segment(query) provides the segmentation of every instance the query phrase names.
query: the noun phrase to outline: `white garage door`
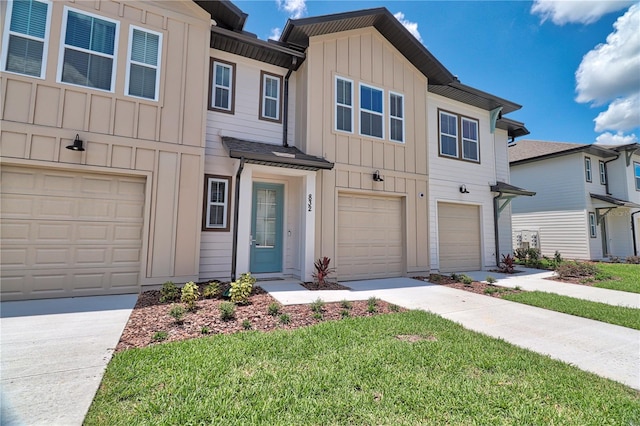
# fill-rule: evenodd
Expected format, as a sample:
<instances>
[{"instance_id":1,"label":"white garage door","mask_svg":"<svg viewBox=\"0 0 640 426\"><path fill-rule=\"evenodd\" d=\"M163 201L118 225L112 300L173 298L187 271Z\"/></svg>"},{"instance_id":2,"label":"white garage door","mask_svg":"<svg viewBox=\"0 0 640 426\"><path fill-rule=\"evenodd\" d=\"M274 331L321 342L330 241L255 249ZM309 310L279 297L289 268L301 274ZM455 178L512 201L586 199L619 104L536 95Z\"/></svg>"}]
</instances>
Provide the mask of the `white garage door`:
<instances>
[{"instance_id":1,"label":"white garage door","mask_svg":"<svg viewBox=\"0 0 640 426\"><path fill-rule=\"evenodd\" d=\"M139 288L145 190L145 178L117 176L5 166L1 171L1 239L0 253L2 286L1 290L2 300L15 300L126 293L137 292Z\"/></svg>"},{"instance_id":2,"label":"white garage door","mask_svg":"<svg viewBox=\"0 0 640 426\"><path fill-rule=\"evenodd\" d=\"M404 228L404 216L401 198L352 195L339 195L338 206L338 234L337 275L339 280L351 280L401 276L404 272L404 240L403 236Z\"/></svg>"},{"instance_id":3,"label":"white garage door","mask_svg":"<svg viewBox=\"0 0 640 426\"><path fill-rule=\"evenodd\" d=\"M438 203L438 227L440 272L457 272L481 270L480 222L479 206L458 204Z\"/></svg>"}]
</instances>

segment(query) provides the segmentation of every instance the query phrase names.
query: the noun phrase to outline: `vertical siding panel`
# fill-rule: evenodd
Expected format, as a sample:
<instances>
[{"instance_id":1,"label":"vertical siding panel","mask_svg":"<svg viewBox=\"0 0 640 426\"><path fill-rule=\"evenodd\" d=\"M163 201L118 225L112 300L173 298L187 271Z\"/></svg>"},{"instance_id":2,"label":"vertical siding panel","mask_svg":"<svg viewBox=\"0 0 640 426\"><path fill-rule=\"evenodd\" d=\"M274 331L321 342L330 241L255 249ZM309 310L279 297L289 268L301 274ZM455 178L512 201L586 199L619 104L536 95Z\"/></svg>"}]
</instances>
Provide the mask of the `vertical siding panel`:
<instances>
[{"instance_id":1,"label":"vertical siding panel","mask_svg":"<svg viewBox=\"0 0 640 426\"><path fill-rule=\"evenodd\" d=\"M185 25L170 18L167 23L170 36L166 37L163 41L167 46L166 52L170 55L176 55L166 59L166 63L165 72L168 84L165 85L164 90L165 102L161 110L161 118L159 139L164 142L171 142L175 143L179 142L179 130L180 126L176 121L177 116L182 118L180 107L181 108L183 101L183 81L185 77L182 69L185 53L184 45L186 36L185 31ZM153 125L154 134L157 122L153 121L153 123L145 123L145 127ZM140 121L141 123L143 118L141 113Z\"/></svg>"},{"instance_id":2,"label":"vertical siding panel","mask_svg":"<svg viewBox=\"0 0 640 426\"><path fill-rule=\"evenodd\" d=\"M413 179L407 179L406 186L408 196L405 199L406 211L405 215L406 219L406 228L405 232L406 238L406 249L407 267L408 271L415 267L418 264L417 259L417 233L418 231L416 225L418 211L416 207L416 200L415 196L416 192L416 181Z\"/></svg>"},{"instance_id":3,"label":"vertical siding panel","mask_svg":"<svg viewBox=\"0 0 640 426\"><path fill-rule=\"evenodd\" d=\"M410 128L411 134L409 135L414 145L413 158L407 158L407 171L414 171L418 173L425 174L429 173L428 166L428 144L427 133L429 122L427 115L426 106L427 101L426 96L427 88L425 79L417 75L415 79L411 79L407 91L412 94L413 101L412 106L415 113L409 118L414 121Z\"/></svg>"},{"instance_id":4,"label":"vertical siding panel","mask_svg":"<svg viewBox=\"0 0 640 426\"><path fill-rule=\"evenodd\" d=\"M395 90L399 90L401 89L394 86L394 53L389 47L385 45L383 52L383 82L384 86L389 87L394 87Z\"/></svg>"},{"instance_id":5,"label":"vertical siding panel","mask_svg":"<svg viewBox=\"0 0 640 426\"><path fill-rule=\"evenodd\" d=\"M35 85L20 81L7 79L5 99L8 103L10 99L10 105L5 105L5 114L4 119L11 121L24 122L28 122L30 105L31 93Z\"/></svg>"},{"instance_id":6,"label":"vertical siding panel","mask_svg":"<svg viewBox=\"0 0 640 426\"><path fill-rule=\"evenodd\" d=\"M384 168L390 170L395 170L395 146L390 143L383 143L384 155L383 153L384 159Z\"/></svg>"},{"instance_id":7,"label":"vertical siding panel","mask_svg":"<svg viewBox=\"0 0 640 426\"><path fill-rule=\"evenodd\" d=\"M356 76L360 74L360 70L361 68L360 63L361 41L360 36L350 36L349 39L349 50L351 53L349 56L349 74L352 76Z\"/></svg>"},{"instance_id":8,"label":"vertical siding panel","mask_svg":"<svg viewBox=\"0 0 640 426\"><path fill-rule=\"evenodd\" d=\"M59 105L60 89L52 87L48 87L43 85L37 85L37 99L35 105L34 124L54 127L57 125L58 109Z\"/></svg>"},{"instance_id":9,"label":"vertical siding panel","mask_svg":"<svg viewBox=\"0 0 640 426\"><path fill-rule=\"evenodd\" d=\"M349 75L349 38L341 38L336 41L337 43L337 65L336 70L339 74L344 75Z\"/></svg>"},{"instance_id":10,"label":"vertical siding panel","mask_svg":"<svg viewBox=\"0 0 640 426\"><path fill-rule=\"evenodd\" d=\"M202 89L195 85L187 84L185 89L184 96L185 100L183 116L184 122L182 139L182 143L186 145L197 146L204 146L204 140L203 129L206 106L205 102L193 102L194 99L202 99L206 101L206 97L202 97L198 92ZM200 37L200 32L190 31L186 59L186 63L188 67L188 79L198 79L198 81L207 81L208 73L202 65L202 52L206 50L207 40Z\"/></svg>"},{"instance_id":11,"label":"vertical siding panel","mask_svg":"<svg viewBox=\"0 0 640 426\"><path fill-rule=\"evenodd\" d=\"M160 152L158 167L156 171L157 180L154 190L154 194L157 201L156 205L154 227L156 231L153 236L153 240L150 250L152 254L152 260L151 277L161 277L173 275L174 238L176 225L175 214L177 182L176 181L176 175L178 172L178 154L167 152Z\"/></svg>"},{"instance_id":12,"label":"vertical siding panel","mask_svg":"<svg viewBox=\"0 0 640 426\"><path fill-rule=\"evenodd\" d=\"M372 78L372 35L369 33L361 35L361 46L360 53L361 59L360 74L362 79L366 81L371 82Z\"/></svg>"},{"instance_id":13,"label":"vertical siding panel","mask_svg":"<svg viewBox=\"0 0 640 426\"><path fill-rule=\"evenodd\" d=\"M372 141L363 139L361 143L361 160L360 165L367 167L373 167L373 146Z\"/></svg>"},{"instance_id":14,"label":"vertical siding panel","mask_svg":"<svg viewBox=\"0 0 640 426\"><path fill-rule=\"evenodd\" d=\"M332 40L324 44L324 61L322 69L324 73L320 80L323 86L322 97L325 108L322 109L323 115L321 121L324 132L323 151L322 155L326 156L329 161L346 161L348 158L348 146L346 142L342 140L336 141L335 135L328 130L333 128L333 89L334 85L331 71L336 69L336 42ZM343 149L338 156L338 149ZM311 134L323 134L322 132ZM335 145L339 142L338 146Z\"/></svg>"},{"instance_id":15,"label":"vertical siding panel","mask_svg":"<svg viewBox=\"0 0 640 426\"><path fill-rule=\"evenodd\" d=\"M361 165L361 139L351 138L348 143L349 143L349 163L355 165Z\"/></svg>"},{"instance_id":16,"label":"vertical siding panel","mask_svg":"<svg viewBox=\"0 0 640 426\"><path fill-rule=\"evenodd\" d=\"M65 99L64 104L62 127L73 129L85 130L85 117L87 109L86 99L88 95L84 93L81 93L67 89L64 95Z\"/></svg>"},{"instance_id":17,"label":"vertical siding panel","mask_svg":"<svg viewBox=\"0 0 640 426\"><path fill-rule=\"evenodd\" d=\"M200 163L200 159L198 156L182 154L181 161L179 181L177 221L176 231L175 274L177 276L192 275L197 273L198 255L197 250L198 244L194 244L194 241L199 241L200 228L199 211L198 207L200 203L201 191L193 190L201 186Z\"/></svg>"},{"instance_id":18,"label":"vertical siding panel","mask_svg":"<svg viewBox=\"0 0 640 426\"><path fill-rule=\"evenodd\" d=\"M378 85L383 85L383 65L384 61L383 52L383 46L380 37L376 35L372 37L372 51L371 55L372 67L372 82Z\"/></svg>"},{"instance_id":19,"label":"vertical siding panel","mask_svg":"<svg viewBox=\"0 0 640 426\"><path fill-rule=\"evenodd\" d=\"M383 168L384 166L384 143L375 141L373 143L372 141L373 149L373 164L372 166L376 168Z\"/></svg>"}]
</instances>

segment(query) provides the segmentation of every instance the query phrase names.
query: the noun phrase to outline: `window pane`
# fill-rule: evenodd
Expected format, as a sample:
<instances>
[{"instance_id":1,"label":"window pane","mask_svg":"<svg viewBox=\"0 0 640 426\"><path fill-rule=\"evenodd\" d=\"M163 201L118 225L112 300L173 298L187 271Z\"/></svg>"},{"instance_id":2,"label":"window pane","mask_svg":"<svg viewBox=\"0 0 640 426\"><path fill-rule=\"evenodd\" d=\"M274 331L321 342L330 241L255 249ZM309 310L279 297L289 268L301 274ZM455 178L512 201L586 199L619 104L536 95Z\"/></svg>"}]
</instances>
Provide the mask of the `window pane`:
<instances>
[{"instance_id":1,"label":"window pane","mask_svg":"<svg viewBox=\"0 0 640 426\"><path fill-rule=\"evenodd\" d=\"M212 205L210 208L209 221L208 225L212 227L217 227L224 226L224 206L216 205Z\"/></svg>"},{"instance_id":2,"label":"window pane","mask_svg":"<svg viewBox=\"0 0 640 426\"><path fill-rule=\"evenodd\" d=\"M465 159L478 160L477 145L477 143L470 141L464 140L463 143L463 156Z\"/></svg>"},{"instance_id":3,"label":"window pane","mask_svg":"<svg viewBox=\"0 0 640 426\"><path fill-rule=\"evenodd\" d=\"M227 87L227 88L230 87L230 69L227 67L218 64L217 66L216 64L216 85Z\"/></svg>"},{"instance_id":4,"label":"window pane","mask_svg":"<svg viewBox=\"0 0 640 426\"><path fill-rule=\"evenodd\" d=\"M159 36L134 29L133 33L131 49L131 58L133 61L145 63L153 66L157 65L158 54Z\"/></svg>"},{"instance_id":5,"label":"window pane","mask_svg":"<svg viewBox=\"0 0 640 426\"><path fill-rule=\"evenodd\" d=\"M216 107L225 109L229 109L229 91L228 89L220 88L219 87L215 89L215 95L214 106Z\"/></svg>"},{"instance_id":6,"label":"window pane","mask_svg":"<svg viewBox=\"0 0 640 426\"><path fill-rule=\"evenodd\" d=\"M443 135L441 135L441 151L443 155L457 156L457 139L454 137Z\"/></svg>"},{"instance_id":7,"label":"window pane","mask_svg":"<svg viewBox=\"0 0 640 426\"><path fill-rule=\"evenodd\" d=\"M278 117L277 110L277 101L273 99L265 99L264 106L264 116L273 118L277 118Z\"/></svg>"},{"instance_id":8,"label":"window pane","mask_svg":"<svg viewBox=\"0 0 640 426\"><path fill-rule=\"evenodd\" d=\"M265 85L265 96L271 97L274 98L278 98L279 93L278 92L278 80L270 78L266 78Z\"/></svg>"},{"instance_id":9,"label":"window pane","mask_svg":"<svg viewBox=\"0 0 640 426\"><path fill-rule=\"evenodd\" d=\"M63 66L62 79L63 82L81 85L87 85L87 79L89 64L89 60L90 54L69 49L65 49Z\"/></svg>"},{"instance_id":10,"label":"window pane","mask_svg":"<svg viewBox=\"0 0 640 426\"><path fill-rule=\"evenodd\" d=\"M18 36L10 35L9 38L6 68L7 71L15 72L33 76L40 76L42 66L43 42L23 38Z\"/></svg>"},{"instance_id":11,"label":"window pane","mask_svg":"<svg viewBox=\"0 0 640 426\"><path fill-rule=\"evenodd\" d=\"M451 116L446 114L441 114L441 132L453 136L457 136L457 120L455 116Z\"/></svg>"},{"instance_id":12,"label":"window pane","mask_svg":"<svg viewBox=\"0 0 640 426\"><path fill-rule=\"evenodd\" d=\"M86 49L90 48L91 29L92 23L92 18L69 10L67 20L67 24L65 42L68 45L74 46Z\"/></svg>"},{"instance_id":13,"label":"window pane","mask_svg":"<svg viewBox=\"0 0 640 426\"><path fill-rule=\"evenodd\" d=\"M350 106L352 104L351 97L351 83L344 80L338 79L336 84L336 88L337 92L336 95L337 103Z\"/></svg>"},{"instance_id":14,"label":"window pane","mask_svg":"<svg viewBox=\"0 0 640 426\"><path fill-rule=\"evenodd\" d=\"M361 133L364 135L368 135L377 137L382 138L382 116L374 114L369 113L361 110Z\"/></svg>"},{"instance_id":15,"label":"window pane","mask_svg":"<svg viewBox=\"0 0 640 426\"><path fill-rule=\"evenodd\" d=\"M361 108L380 113L382 113L382 91L365 86L361 86L361 101L360 99Z\"/></svg>"},{"instance_id":16,"label":"window pane","mask_svg":"<svg viewBox=\"0 0 640 426\"><path fill-rule=\"evenodd\" d=\"M390 132L390 138L395 141L403 141L402 125L402 121L394 118L393 117L390 121L391 125Z\"/></svg>"},{"instance_id":17,"label":"window pane","mask_svg":"<svg viewBox=\"0 0 640 426\"><path fill-rule=\"evenodd\" d=\"M347 131L352 131L351 116L351 109L343 106L338 106L336 110L337 117L336 121L336 125L338 130Z\"/></svg>"},{"instance_id":18,"label":"window pane","mask_svg":"<svg viewBox=\"0 0 640 426\"><path fill-rule=\"evenodd\" d=\"M95 55L90 55L89 68L88 85L89 87L98 88L106 90L110 90L111 86L112 66L112 60L113 59Z\"/></svg>"},{"instance_id":19,"label":"window pane","mask_svg":"<svg viewBox=\"0 0 640 426\"><path fill-rule=\"evenodd\" d=\"M109 55L113 55L115 38L115 24L110 22L104 21L93 17L93 30L91 36L91 50Z\"/></svg>"},{"instance_id":20,"label":"window pane","mask_svg":"<svg viewBox=\"0 0 640 426\"><path fill-rule=\"evenodd\" d=\"M25 0L16 0L13 4L12 14L10 26L11 31L20 33L40 38L45 38L47 13L48 5L40 2Z\"/></svg>"},{"instance_id":21,"label":"window pane","mask_svg":"<svg viewBox=\"0 0 640 426\"><path fill-rule=\"evenodd\" d=\"M464 120L464 118L462 122L463 128L463 137L464 139L468 139L477 140L477 123L473 122L474 121Z\"/></svg>"},{"instance_id":22,"label":"window pane","mask_svg":"<svg viewBox=\"0 0 640 426\"><path fill-rule=\"evenodd\" d=\"M155 99L156 71L155 69L134 64L131 65L129 88L129 94L133 96L137 96L151 99Z\"/></svg>"},{"instance_id":23,"label":"window pane","mask_svg":"<svg viewBox=\"0 0 640 426\"><path fill-rule=\"evenodd\" d=\"M402 97L400 96L391 94L390 97L390 115L394 117L403 118L403 114Z\"/></svg>"}]
</instances>

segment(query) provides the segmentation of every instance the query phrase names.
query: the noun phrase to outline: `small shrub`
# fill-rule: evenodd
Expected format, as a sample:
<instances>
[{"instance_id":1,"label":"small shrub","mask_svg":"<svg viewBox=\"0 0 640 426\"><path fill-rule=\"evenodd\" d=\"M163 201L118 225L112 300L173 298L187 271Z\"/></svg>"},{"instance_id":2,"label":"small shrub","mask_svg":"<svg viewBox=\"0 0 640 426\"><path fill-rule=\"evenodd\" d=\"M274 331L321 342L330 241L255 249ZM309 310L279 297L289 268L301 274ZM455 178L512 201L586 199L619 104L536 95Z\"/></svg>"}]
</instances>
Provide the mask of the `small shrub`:
<instances>
[{"instance_id":1,"label":"small shrub","mask_svg":"<svg viewBox=\"0 0 640 426\"><path fill-rule=\"evenodd\" d=\"M464 274L460 274L462 275L459 275L459 281L465 285L466 286L471 286L473 282L473 279L470 277Z\"/></svg>"},{"instance_id":2,"label":"small shrub","mask_svg":"<svg viewBox=\"0 0 640 426\"><path fill-rule=\"evenodd\" d=\"M500 264L499 270L502 272L507 273L513 273L515 268L515 260L510 254L504 255L503 253L502 258Z\"/></svg>"},{"instance_id":3,"label":"small shrub","mask_svg":"<svg viewBox=\"0 0 640 426\"><path fill-rule=\"evenodd\" d=\"M342 308L346 310L350 310L352 307L352 303L349 301L345 299L340 302L341 309Z\"/></svg>"},{"instance_id":4,"label":"small shrub","mask_svg":"<svg viewBox=\"0 0 640 426\"><path fill-rule=\"evenodd\" d=\"M529 261L534 262L540 259L540 250L536 248L529 248L527 251L527 257Z\"/></svg>"},{"instance_id":5,"label":"small shrub","mask_svg":"<svg viewBox=\"0 0 640 426\"><path fill-rule=\"evenodd\" d=\"M450 276L451 279L456 282L459 282L460 278L459 279L460 275L455 273L454 274L453 272Z\"/></svg>"},{"instance_id":6,"label":"small shrub","mask_svg":"<svg viewBox=\"0 0 640 426\"><path fill-rule=\"evenodd\" d=\"M563 259L559 251L556 250L554 254L554 260L556 264L557 265L558 265L563 262Z\"/></svg>"},{"instance_id":7,"label":"small shrub","mask_svg":"<svg viewBox=\"0 0 640 426\"><path fill-rule=\"evenodd\" d=\"M585 278L594 276L598 272L597 268L594 264L581 262L571 261L572 262L567 261L562 263L558 265L555 271L558 276L562 279L573 278Z\"/></svg>"},{"instance_id":8,"label":"small shrub","mask_svg":"<svg viewBox=\"0 0 640 426\"><path fill-rule=\"evenodd\" d=\"M210 330L208 326L203 326L201 329L201 334L209 334L210 332Z\"/></svg>"},{"instance_id":9,"label":"small shrub","mask_svg":"<svg viewBox=\"0 0 640 426\"><path fill-rule=\"evenodd\" d=\"M162 286L160 291L161 295L160 300L163 303L174 301L178 299L180 295L180 289L171 281L166 281Z\"/></svg>"},{"instance_id":10,"label":"small shrub","mask_svg":"<svg viewBox=\"0 0 640 426\"><path fill-rule=\"evenodd\" d=\"M280 314L280 306L278 303L274 302L272 302L268 307L268 314L272 316L276 316Z\"/></svg>"},{"instance_id":11,"label":"small shrub","mask_svg":"<svg viewBox=\"0 0 640 426\"><path fill-rule=\"evenodd\" d=\"M599 270L595 273L594 278L594 280L598 281L602 281L609 280L613 278L613 276L605 272Z\"/></svg>"},{"instance_id":12,"label":"small shrub","mask_svg":"<svg viewBox=\"0 0 640 426\"><path fill-rule=\"evenodd\" d=\"M342 309L341 312L341 318L348 318L350 315L350 311L347 309Z\"/></svg>"},{"instance_id":13,"label":"small shrub","mask_svg":"<svg viewBox=\"0 0 640 426\"><path fill-rule=\"evenodd\" d=\"M312 316L313 318L314 319L319 321L323 319L323 316L321 312L314 312Z\"/></svg>"},{"instance_id":14,"label":"small shrub","mask_svg":"<svg viewBox=\"0 0 640 426\"><path fill-rule=\"evenodd\" d=\"M192 280L183 286L181 293L181 301L187 305L187 309L191 311L195 310L196 306L196 302L200 295L199 289L197 285Z\"/></svg>"},{"instance_id":15,"label":"small shrub","mask_svg":"<svg viewBox=\"0 0 640 426\"><path fill-rule=\"evenodd\" d=\"M640 264L640 256L628 256L625 261L629 264Z\"/></svg>"},{"instance_id":16,"label":"small shrub","mask_svg":"<svg viewBox=\"0 0 640 426\"><path fill-rule=\"evenodd\" d=\"M369 298L367 302L367 312L369 313L373 313L377 312L377 308L378 300L376 297L373 296Z\"/></svg>"},{"instance_id":17,"label":"small shrub","mask_svg":"<svg viewBox=\"0 0 640 426\"><path fill-rule=\"evenodd\" d=\"M212 281L204 288L203 293L203 297L208 299L217 297L219 295L220 291L220 287L218 282L214 281Z\"/></svg>"},{"instance_id":18,"label":"small shrub","mask_svg":"<svg viewBox=\"0 0 640 426\"><path fill-rule=\"evenodd\" d=\"M325 256L317 260L314 264L315 271L312 275L315 282L320 286L325 285L326 281L330 274L334 272L334 268L329 267L330 262L330 258Z\"/></svg>"},{"instance_id":19,"label":"small shrub","mask_svg":"<svg viewBox=\"0 0 640 426\"><path fill-rule=\"evenodd\" d=\"M250 273L243 273L240 278L232 283L229 294L232 302L238 304L247 304L253 288L253 284L257 281L254 277L252 277Z\"/></svg>"},{"instance_id":20,"label":"small shrub","mask_svg":"<svg viewBox=\"0 0 640 426\"><path fill-rule=\"evenodd\" d=\"M250 320L246 319L244 319L242 323L242 326L244 330L250 330L252 328L252 324L251 324Z\"/></svg>"},{"instance_id":21,"label":"small shrub","mask_svg":"<svg viewBox=\"0 0 640 426\"><path fill-rule=\"evenodd\" d=\"M490 276L487 276L486 278L486 282L490 284L496 283L497 281L494 277Z\"/></svg>"},{"instance_id":22,"label":"small shrub","mask_svg":"<svg viewBox=\"0 0 640 426\"><path fill-rule=\"evenodd\" d=\"M486 287L484 291L485 294L490 295L501 292L499 291L501 290L495 287Z\"/></svg>"},{"instance_id":23,"label":"small shrub","mask_svg":"<svg viewBox=\"0 0 640 426\"><path fill-rule=\"evenodd\" d=\"M316 313L322 313L324 309L325 303L322 299L318 298L313 302L310 305L311 310Z\"/></svg>"},{"instance_id":24,"label":"small shrub","mask_svg":"<svg viewBox=\"0 0 640 426\"><path fill-rule=\"evenodd\" d=\"M522 290L521 286L517 285L513 288L515 289L513 290L520 291Z\"/></svg>"},{"instance_id":25,"label":"small shrub","mask_svg":"<svg viewBox=\"0 0 640 426\"><path fill-rule=\"evenodd\" d=\"M234 303L226 301L225 302L221 302L219 306L220 314L220 318L224 321L228 321L234 318L235 312L236 307Z\"/></svg>"},{"instance_id":26,"label":"small shrub","mask_svg":"<svg viewBox=\"0 0 640 426\"><path fill-rule=\"evenodd\" d=\"M393 312L399 312L401 307L395 304L390 304L389 307L390 311Z\"/></svg>"},{"instance_id":27,"label":"small shrub","mask_svg":"<svg viewBox=\"0 0 640 426\"><path fill-rule=\"evenodd\" d=\"M172 306L169 312L169 315L175 319L175 322L179 324L182 323L185 314L185 310L183 306L179 305L172 305Z\"/></svg>"},{"instance_id":28,"label":"small shrub","mask_svg":"<svg viewBox=\"0 0 640 426\"><path fill-rule=\"evenodd\" d=\"M284 313L280 315L279 318L281 324L289 324L291 321L290 315L286 313Z\"/></svg>"},{"instance_id":29,"label":"small shrub","mask_svg":"<svg viewBox=\"0 0 640 426\"><path fill-rule=\"evenodd\" d=\"M168 333L165 331L158 331L154 333L152 337L152 340L157 342L166 340L168 337Z\"/></svg>"}]
</instances>

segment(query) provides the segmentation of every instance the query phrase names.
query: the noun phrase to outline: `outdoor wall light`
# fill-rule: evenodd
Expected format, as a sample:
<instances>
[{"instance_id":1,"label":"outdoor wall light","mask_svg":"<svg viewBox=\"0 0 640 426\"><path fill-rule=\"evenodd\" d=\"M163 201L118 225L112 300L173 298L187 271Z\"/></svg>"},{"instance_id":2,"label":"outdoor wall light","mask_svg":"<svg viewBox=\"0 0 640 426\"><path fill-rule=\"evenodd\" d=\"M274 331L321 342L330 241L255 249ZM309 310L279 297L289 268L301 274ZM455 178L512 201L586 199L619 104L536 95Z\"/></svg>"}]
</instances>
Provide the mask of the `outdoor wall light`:
<instances>
[{"instance_id":1,"label":"outdoor wall light","mask_svg":"<svg viewBox=\"0 0 640 426\"><path fill-rule=\"evenodd\" d=\"M83 147L83 141L79 138L79 134L76 134L75 140L74 140L72 145L70 145L66 146L66 150L67 149L75 151L86 151Z\"/></svg>"},{"instance_id":2,"label":"outdoor wall light","mask_svg":"<svg viewBox=\"0 0 640 426\"><path fill-rule=\"evenodd\" d=\"M384 180L380 175L380 174L379 170L376 170L373 174L373 180L377 182L383 182Z\"/></svg>"},{"instance_id":3,"label":"outdoor wall light","mask_svg":"<svg viewBox=\"0 0 640 426\"><path fill-rule=\"evenodd\" d=\"M462 184L459 188L460 193L464 194L468 194L470 192L467 189L466 185Z\"/></svg>"}]
</instances>

